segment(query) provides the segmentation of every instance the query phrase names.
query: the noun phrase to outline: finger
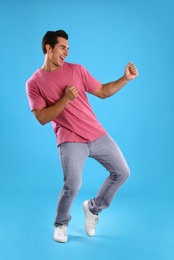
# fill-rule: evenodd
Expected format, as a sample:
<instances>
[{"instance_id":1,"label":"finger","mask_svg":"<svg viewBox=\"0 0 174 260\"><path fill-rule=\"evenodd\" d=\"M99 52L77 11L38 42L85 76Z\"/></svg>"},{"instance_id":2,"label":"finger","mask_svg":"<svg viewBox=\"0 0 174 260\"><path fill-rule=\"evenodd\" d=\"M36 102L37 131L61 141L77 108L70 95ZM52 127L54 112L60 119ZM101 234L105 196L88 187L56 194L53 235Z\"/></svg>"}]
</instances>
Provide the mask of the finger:
<instances>
[{"instance_id":1,"label":"finger","mask_svg":"<svg viewBox=\"0 0 174 260\"><path fill-rule=\"evenodd\" d=\"M65 88L68 89L74 89L76 87L73 85L69 85Z\"/></svg>"},{"instance_id":2,"label":"finger","mask_svg":"<svg viewBox=\"0 0 174 260\"><path fill-rule=\"evenodd\" d=\"M129 69L130 73L136 75L137 73L137 69L135 65L133 64L129 66Z\"/></svg>"},{"instance_id":3,"label":"finger","mask_svg":"<svg viewBox=\"0 0 174 260\"><path fill-rule=\"evenodd\" d=\"M130 73L134 73L132 74L136 73L137 69L136 71L136 68L131 68L129 69Z\"/></svg>"},{"instance_id":4,"label":"finger","mask_svg":"<svg viewBox=\"0 0 174 260\"><path fill-rule=\"evenodd\" d=\"M71 90L73 92L78 92L78 89L76 87L72 87Z\"/></svg>"},{"instance_id":5,"label":"finger","mask_svg":"<svg viewBox=\"0 0 174 260\"><path fill-rule=\"evenodd\" d=\"M78 92L78 89L74 87L71 91L72 91L73 95L77 96Z\"/></svg>"}]
</instances>

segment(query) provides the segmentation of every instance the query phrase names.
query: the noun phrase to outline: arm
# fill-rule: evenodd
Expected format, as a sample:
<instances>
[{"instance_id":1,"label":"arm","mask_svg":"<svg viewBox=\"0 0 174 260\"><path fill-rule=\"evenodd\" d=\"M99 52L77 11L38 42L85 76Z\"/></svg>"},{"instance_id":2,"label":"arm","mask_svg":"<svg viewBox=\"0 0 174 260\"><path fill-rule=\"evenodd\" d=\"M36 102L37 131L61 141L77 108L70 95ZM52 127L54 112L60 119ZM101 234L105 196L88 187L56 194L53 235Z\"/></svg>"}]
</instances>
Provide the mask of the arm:
<instances>
[{"instance_id":1,"label":"arm","mask_svg":"<svg viewBox=\"0 0 174 260\"><path fill-rule=\"evenodd\" d=\"M125 70L124 74L122 77L115 81L104 84L103 84L94 92L92 94L101 98L105 98L109 97L113 95L117 92L131 80L137 77L138 76L138 72L137 69L134 64L130 62L126 67Z\"/></svg>"},{"instance_id":2,"label":"arm","mask_svg":"<svg viewBox=\"0 0 174 260\"><path fill-rule=\"evenodd\" d=\"M64 109L68 104L70 102L77 97L78 93L78 91L75 86L68 86L65 91L65 94L61 99L51 106L47 107L40 108L38 109L34 109L33 112L37 120L43 125L55 119Z\"/></svg>"}]
</instances>

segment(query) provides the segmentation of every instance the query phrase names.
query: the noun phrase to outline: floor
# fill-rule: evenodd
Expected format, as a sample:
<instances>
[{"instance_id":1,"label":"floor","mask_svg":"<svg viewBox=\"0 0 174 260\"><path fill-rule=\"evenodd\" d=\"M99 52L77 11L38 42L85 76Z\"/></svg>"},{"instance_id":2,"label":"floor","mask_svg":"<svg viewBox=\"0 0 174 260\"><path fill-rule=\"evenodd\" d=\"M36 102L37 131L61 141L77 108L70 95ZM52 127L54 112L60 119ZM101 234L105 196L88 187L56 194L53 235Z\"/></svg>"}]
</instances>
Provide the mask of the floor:
<instances>
[{"instance_id":1,"label":"floor","mask_svg":"<svg viewBox=\"0 0 174 260\"><path fill-rule=\"evenodd\" d=\"M96 237L88 237L84 230L84 217L82 207L82 202L87 199L86 192L83 188L74 202L71 213L72 219L69 225L68 232L69 238L68 242L63 244L55 242L52 238L53 232L53 224L55 213L55 208L57 201L57 191L53 188L51 192L48 188L40 188L39 190L34 187L31 193L29 188L10 187L0 191L4 198L1 202L0 227L1 232L0 241L0 259L5 260L23 260L34 259L51 260L72 257L79 259L113 259L124 260L128 259L137 260L155 260L170 260L174 259L174 218L173 201L168 198L149 197L126 194L125 190L118 193L113 202L110 208L102 212L96 230Z\"/></svg>"}]
</instances>

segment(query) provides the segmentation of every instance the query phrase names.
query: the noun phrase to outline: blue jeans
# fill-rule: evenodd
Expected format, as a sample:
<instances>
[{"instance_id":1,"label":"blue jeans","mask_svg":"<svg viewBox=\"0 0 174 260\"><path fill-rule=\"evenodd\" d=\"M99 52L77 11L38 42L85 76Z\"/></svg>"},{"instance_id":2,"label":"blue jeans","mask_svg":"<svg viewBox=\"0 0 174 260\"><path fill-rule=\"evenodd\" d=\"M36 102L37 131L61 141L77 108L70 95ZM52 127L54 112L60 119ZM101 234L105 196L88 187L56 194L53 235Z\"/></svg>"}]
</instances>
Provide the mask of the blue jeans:
<instances>
[{"instance_id":1,"label":"blue jeans","mask_svg":"<svg viewBox=\"0 0 174 260\"><path fill-rule=\"evenodd\" d=\"M59 197L58 203L57 212L54 225L57 226L65 224L68 224L71 218L70 211L73 202L82 184L82 172L85 161L88 157L94 158L96 160L105 167L109 174L108 176L99 190L95 198L91 199L89 202L89 207L90 211L94 214L99 214L101 211L109 206L115 194L128 177L130 173L129 168L125 159L118 146L115 142L110 136L106 134L100 138L94 141L87 143L75 143L67 142L60 145L59 148L61 162L64 176L64 184Z\"/></svg>"}]
</instances>

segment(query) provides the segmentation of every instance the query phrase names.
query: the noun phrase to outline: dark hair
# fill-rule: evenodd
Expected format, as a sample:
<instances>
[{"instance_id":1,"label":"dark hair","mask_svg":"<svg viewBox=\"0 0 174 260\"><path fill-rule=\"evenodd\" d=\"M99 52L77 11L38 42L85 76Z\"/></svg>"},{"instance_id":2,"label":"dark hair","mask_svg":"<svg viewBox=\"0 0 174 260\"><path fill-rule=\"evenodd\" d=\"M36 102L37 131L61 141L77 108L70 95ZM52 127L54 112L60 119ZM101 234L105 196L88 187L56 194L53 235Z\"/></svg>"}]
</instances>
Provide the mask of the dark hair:
<instances>
[{"instance_id":1,"label":"dark hair","mask_svg":"<svg viewBox=\"0 0 174 260\"><path fill-rule=\"evenodd\" d=\"M55 31L47 31L42 40L42 49L44 54L46 54L46 50L45 45L48 44L53 48L54 48L55 44L59 43L58 42L58 41L57 37L61 37L66 39L67 41L68 39L68 34L63 30L59 30Z\"/></svg>"}]
</instances>

